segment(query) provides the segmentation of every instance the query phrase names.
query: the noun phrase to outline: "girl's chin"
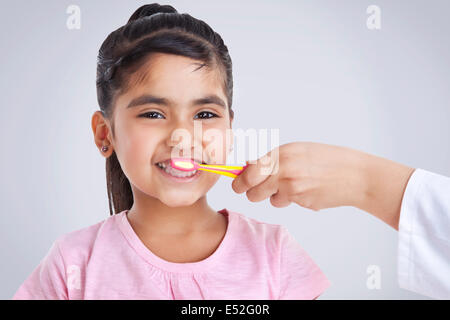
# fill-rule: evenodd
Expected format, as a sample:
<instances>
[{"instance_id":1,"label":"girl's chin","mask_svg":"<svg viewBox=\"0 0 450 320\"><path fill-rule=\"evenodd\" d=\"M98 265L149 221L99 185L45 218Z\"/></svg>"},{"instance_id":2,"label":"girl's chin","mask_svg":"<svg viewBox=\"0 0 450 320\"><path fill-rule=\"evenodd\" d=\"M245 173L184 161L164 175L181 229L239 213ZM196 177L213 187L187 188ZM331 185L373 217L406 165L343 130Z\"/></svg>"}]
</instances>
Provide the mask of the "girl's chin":
<instances>
[{"instance_id":1,"label":"girl's chin","mask_svg":"<svg viewBox=\"0 0 450 320\"><path fill-rule=\"evenodd\" d=\"M161 203L162 202L169 207L184 207L193 205L198 199L192 195L189 197L190 196L183 197L185 196L173 197L166 197L160 198Z\"/></svg>"}]
</instances>

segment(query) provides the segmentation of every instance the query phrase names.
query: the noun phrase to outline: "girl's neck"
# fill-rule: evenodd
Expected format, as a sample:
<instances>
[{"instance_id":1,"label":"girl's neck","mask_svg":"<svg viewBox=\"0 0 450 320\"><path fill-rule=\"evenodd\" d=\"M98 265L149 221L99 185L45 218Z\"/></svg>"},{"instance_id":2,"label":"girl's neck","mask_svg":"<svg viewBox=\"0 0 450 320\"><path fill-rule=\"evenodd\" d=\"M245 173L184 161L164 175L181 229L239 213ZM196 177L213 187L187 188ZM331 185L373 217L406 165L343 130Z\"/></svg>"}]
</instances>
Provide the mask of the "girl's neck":
<instances>
[{"instance_id":1,"label":"girl's neck","mask_svg":"<svg viewBox=\"0 0 450 320\"><path fill-rule=\"evenodd\" d=\"M135 201L133 205L128 212L128 219L131 225L142 233L154 236L156 235L167 236L187 236L194 233L205 231L217 221L219 213L210 207L207 202L206 195L190 206L180 207L169 207L156 198L146 199L144 203L141 201Z\"/></svg>"}]
</instances>

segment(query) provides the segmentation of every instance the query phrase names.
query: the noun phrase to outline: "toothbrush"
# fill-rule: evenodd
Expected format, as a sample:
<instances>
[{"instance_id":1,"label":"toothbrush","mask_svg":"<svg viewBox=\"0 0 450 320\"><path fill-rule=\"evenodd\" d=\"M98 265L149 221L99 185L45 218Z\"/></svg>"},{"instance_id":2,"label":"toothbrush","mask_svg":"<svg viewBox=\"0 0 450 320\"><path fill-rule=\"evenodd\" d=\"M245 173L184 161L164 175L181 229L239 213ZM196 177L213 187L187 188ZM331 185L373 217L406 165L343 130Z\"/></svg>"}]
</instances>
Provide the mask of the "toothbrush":
<instances>
[{"instance_id":1,"label":"toothbrush","mask_svg":"<svg viewBox=\"0 0 450 320\"><path fill-rule=\"evenodd\" d=\"M191 159L177 158L171 158L171 166L179 170L187 172L197 170L207 171L226 176L235 178L249 165L241 166L215 165L200 164Z\"/></svg>"}]
</instances>

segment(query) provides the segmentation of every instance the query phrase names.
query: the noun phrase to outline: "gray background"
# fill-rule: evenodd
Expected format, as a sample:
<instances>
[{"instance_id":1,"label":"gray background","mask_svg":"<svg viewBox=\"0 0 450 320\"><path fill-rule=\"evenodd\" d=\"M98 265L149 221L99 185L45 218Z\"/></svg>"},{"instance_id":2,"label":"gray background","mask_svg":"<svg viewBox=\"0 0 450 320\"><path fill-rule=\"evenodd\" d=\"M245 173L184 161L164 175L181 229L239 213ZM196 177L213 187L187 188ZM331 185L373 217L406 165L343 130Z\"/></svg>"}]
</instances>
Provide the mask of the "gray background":
<instances>
[{"instance_id":1,"label":"gray background","mask_svg":"<svg viewBox=\"0 0 450 320\"><path fill-rule=\"evenodd\" d=\"M185 12L205 21L223 37L233 59L235 128L280 128L280 144L296 141L311 141L346 146L445 175L450 176L449 120L450 38L449 1L232 1L169 1L180 12ZM98 110L95 87L96 59L99 47L108 34L125 23L143 1L4 1L0 3L1 118L1 199L2 204L0 298L9 299L46 254L54 240L63 234L86 227L109 217L104 160L94 143L90 122L93 111ZM331 280L332 286L322 295L321 299L427 299L398 287L396 274L397 233L374 217L355 208L343 207L314 212L294 204L282 209L272 207L268 199L254 204L231 190L231 179L223 176L208 194L208 202L216 209L229 208L261 221L285 225ZM381 7L381 30L368 30L366 8L372 3ZM81 30L68 30L66 8L73 3L81 7ZM366 285L368 265L378 265L381 270L381 290L369 290Z\"/></svg>"}]
</instances>

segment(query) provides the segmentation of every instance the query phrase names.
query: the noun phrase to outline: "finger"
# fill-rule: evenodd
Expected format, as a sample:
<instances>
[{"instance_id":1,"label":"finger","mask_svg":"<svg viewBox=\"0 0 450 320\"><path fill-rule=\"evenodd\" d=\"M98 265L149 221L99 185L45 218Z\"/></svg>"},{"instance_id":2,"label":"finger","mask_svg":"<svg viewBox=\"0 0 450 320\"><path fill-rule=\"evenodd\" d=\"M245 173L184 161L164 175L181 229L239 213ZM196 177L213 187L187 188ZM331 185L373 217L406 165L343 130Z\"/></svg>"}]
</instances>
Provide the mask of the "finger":
<instances>
[{"instance_id":1,"label":"finger","mask_svg":"<svg viewBox=\"0 0 450 320\"><path fill-rule=\"evenodd\" d=\"M304 208L306 208L314 211L318 211L321 209L320 208L316 206L315 202L314 202L311 194L309 193L300 193L290 197L289 199L293 202Z\"/></svg>"},{"instance_id":2,"label":"finger","mask_svg":"<svg viewBox=\"0 0 450 320\"><path fill-rule=\"evenodd\" d=\"M281 193L277 192L270 197L270 201L273 206L279 208L281 208L289 206L291 203L291 202L286 196Z\"/></svg>"},{"instance_id":3,"label":"finger","mask_svg":"<svg viewBox=\"0 0 450 320\"><path fill-rule=\"evenodd\" d=\"M289 206L291 202L289 198L288 193L284 184L279 184L279 186L278 190L275 194L271 195L270 200L271 203L274 207L281 208Z\"/></svg>"},{"instance_id":4,"label":"finger","mask_svg":"<svg viewBox=\"0 0 450 320\"><path fill-rule=\"evenodd\" d=\"M303 180L293 179L284 179L280 184L280 199L276 199L273 201L280 201L276 203L286 207L287 202L291 203L293 202L302 207L316 211L317 211L315 204L313 200L313 190L312 192L313 185L307 181Z\"/></svg>"},{"instance_id":5,"label":"finger","mask_svg":"<svg viewBox=\"0 0 450 320\"><path fill-rule=\"evenodd\" d=\"M263 200L271 196L271 195L276 193L278 189L278 176L276 175L270 175L261 183L249 189L246 193L247 198L251 201L254 202L258 202Z\"/></svg>"},{"instance_id":6,"label":"finger","mask_svg":"<svg viewBox=\"0 0 450 320\"><path fill-rule=\"evenodd\" d=\"M247 166L244 171L233 180L232 184L232 188L235 192L239 194L245 192L251 188L259 184L264 181L267 177L271 175L274 167L273 161L267 162L267 155L262 158L257 160L256 163L251 163L249 164L247 160Z\"/></svg>"}]
</instances>

